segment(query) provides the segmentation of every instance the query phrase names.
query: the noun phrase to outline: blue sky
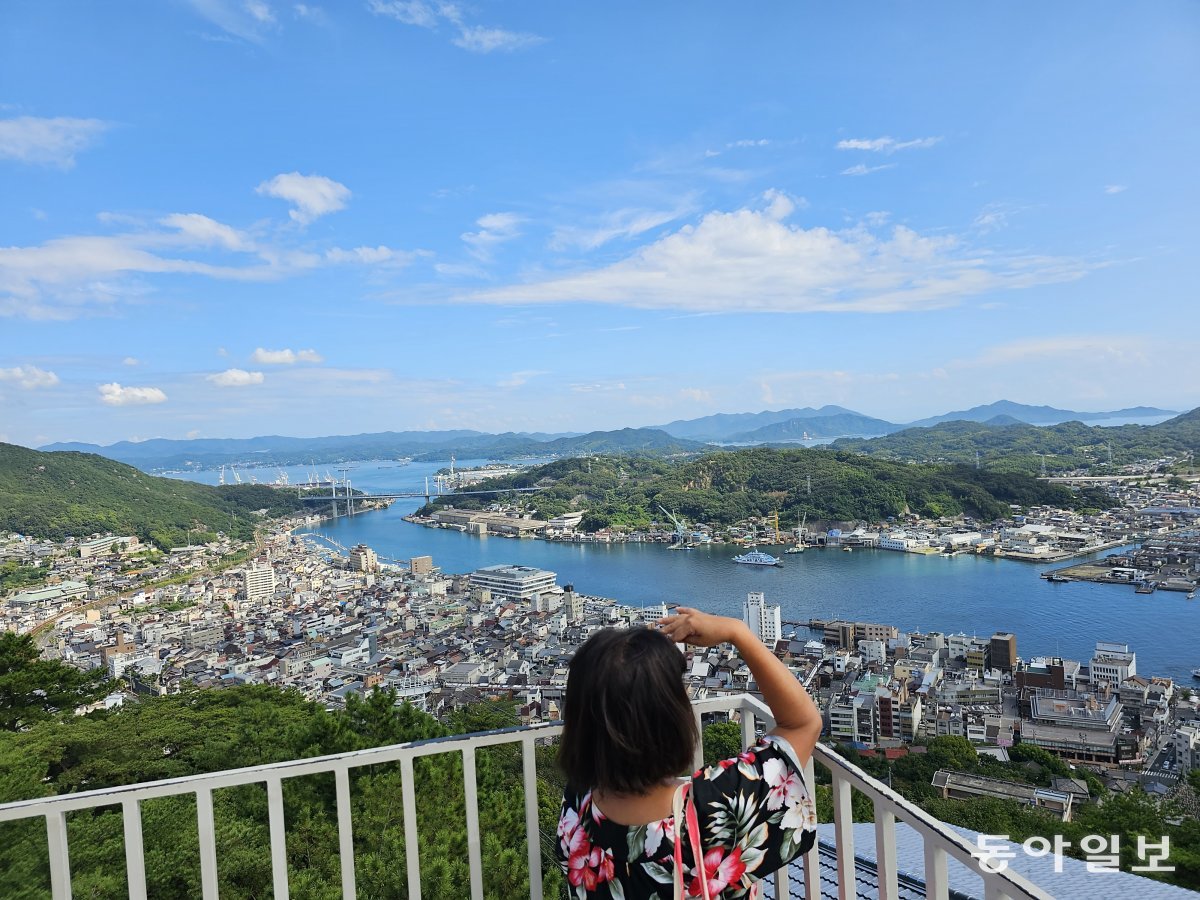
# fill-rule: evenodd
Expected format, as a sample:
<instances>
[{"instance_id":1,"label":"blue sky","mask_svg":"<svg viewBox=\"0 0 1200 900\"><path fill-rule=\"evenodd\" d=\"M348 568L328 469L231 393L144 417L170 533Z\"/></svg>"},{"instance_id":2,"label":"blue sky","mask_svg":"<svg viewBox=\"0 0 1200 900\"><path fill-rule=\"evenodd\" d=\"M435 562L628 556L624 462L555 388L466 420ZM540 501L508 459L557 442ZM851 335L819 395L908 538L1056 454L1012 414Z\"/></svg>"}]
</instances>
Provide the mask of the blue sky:
<instances>
[{"instance_id":1,"label":"blue sky","mask_svg":"<svg viewBox=\"0 0 1200 900\"><path fill-rule=\"evenodd\" d=\"M1144 404L1184 410L1200 405L1200 323L1195 294L1200 8L1193 3L821 4L631 3L212 0L105 3L9 0L0 11L0 439L24 443L436 429L575 431L655 424L707 414L835 403L898 422L1003 398L1089 411Z\"/></svg>"}]
</instances>

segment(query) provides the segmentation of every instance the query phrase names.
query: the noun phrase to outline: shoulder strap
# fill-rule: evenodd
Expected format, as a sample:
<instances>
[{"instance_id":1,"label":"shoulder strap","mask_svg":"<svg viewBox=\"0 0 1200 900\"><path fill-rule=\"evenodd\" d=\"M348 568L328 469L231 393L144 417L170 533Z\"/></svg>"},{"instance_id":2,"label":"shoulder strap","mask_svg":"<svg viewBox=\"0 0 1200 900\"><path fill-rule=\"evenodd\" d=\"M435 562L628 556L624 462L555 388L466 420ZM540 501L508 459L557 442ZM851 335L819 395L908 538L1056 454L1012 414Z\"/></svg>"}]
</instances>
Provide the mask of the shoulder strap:
<instances>
[{"instance_id":1,"label":"shoulder strap","mask_svg":"<svg viewBox=\"0 0 1200 900\"><path fill-rule=\"evenodd\" d=\"M685 878L682 853L684 827L684 806L690 787L690 781L684 781L676 790L673 797L673 835L674 857L674 876L673 880L674 900L684 900L685 894Z\"/></svg>"},{"instance_id":2,"label":"shoulder strap","mask_svg":"<svg viewBox=\"0 0 1200 900\"><path fill-rule=\"evenodd\" d=\"M685 814L689 836L704 900L711 900L704 855L705 851L701 840L697 813L693 794L689 793L686 799L686 809Z\"/></svg>"}]
</instances>

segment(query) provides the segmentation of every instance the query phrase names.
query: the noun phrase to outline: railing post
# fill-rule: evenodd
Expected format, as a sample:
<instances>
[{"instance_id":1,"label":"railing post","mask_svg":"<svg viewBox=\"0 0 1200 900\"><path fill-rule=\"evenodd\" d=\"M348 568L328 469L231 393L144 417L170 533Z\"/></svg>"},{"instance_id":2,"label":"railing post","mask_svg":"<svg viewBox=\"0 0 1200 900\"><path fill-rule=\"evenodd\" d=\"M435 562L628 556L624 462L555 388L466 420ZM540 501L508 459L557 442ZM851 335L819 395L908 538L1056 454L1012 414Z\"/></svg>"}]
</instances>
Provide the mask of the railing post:
<instances>
[{"instance_id":1,"label":"railing post","mask_svg":"<svg viewBox=\"0 0 1200 900\"><path fill-rule=\"evenodd\" d=\"M746 709L741 712L741 721L742 743L743 747L748 747L755 743L756 739L756 719L754 714L750 709Z\"/></svg>"},{"instance_id":2,"label":"railing post","mask_svg":"<svg viewBox=\"0 0 1200 900\"><path fill-rule=\"evenodd\" d=\"M803 857L803 883L805 900L821 900L820 866L817 845L816 840L811 848ZM810 756L804 767L804 776L806 784L815 802L816 790L814 757ZM780 896L777 891L776 897Z\"/></svg>"},{"instance_id":3,"label":"railing post","mask_svg":"<svg viewBox=\"0 0 1200 900\"><path fill-rule=\"evenodd\" d=\"M408 895L411 900L421 900L420 869L413 756L406 754L400 759L402 784L402 801L405 830L405 845L408 883Z\"/></svg>"},{"instance_id":4,"label":"railing post","mask_svg":"<svg viewBox=\"0 0 1200 900\"><path fill-rule=\"evenodd\" d=\"M127 873L127 881L130 900L146 900L147 894L142 826L139 801L135 799L127 799L122 802L122 813Z\"/></svg>"},{"instance_id":5,"label":"railing post","mask_svg":"<svg viewBox=\"0 0 1200 900\"><path fill-rule=\"evenodd\" d=\"M356 896L355 863L354 858L351 800L348 768L340 767L335 770L341 876L343 895L344 900L355 900Z\"/></svg>"},{"instance_id":6,"label":"railing post","mask_svg":"<svg viewBox=\"0 0 1200 900\"><path fill-rule=\"evenodd\" d=\"M196 790L197 806L198 838L201 868L202 895L205 900L218 900L218 882L212 790L206 787Z\"/></svg>"},{"instance_id":7,"label":"railing post","mask_svg":"<svg viewBox=\"0 0 1200 900\"><path fill-rule=\"evenodd\" d=\"M832 793L834 816L838 881L838 892L839 900L856 900L857 894L855 878L856 870L854 851L851 788L849 780L836 768L831 768L832 782Z\"/></svg>"},{"instance_id":8,"label":"railing post","mask_svg":"<svg viewBox=\"0 0 1200 900\"><path fill-rule=\"evenodd\" d=\"M523 773L528 853L529 883L531 900L543 900L543 890L541 868L541 856L538 807L536 761L536 745L534 739L530 737L522 740L523 760Z\"/></svg>"},{"instance_id":9,"label":"railing post","mask_svg":"<svg viewBox=\"0 0 1200 900\"><path fill-rule=\"evenodd\" d=\"M898 900L897 858L895 823L895 814L885 806L885 800L881 798L874 798L875 812L876 860L879 900Z\"/></svg>"},{"instance_id":10,"label":"railing post","mask_svg":"<svg viewBox=\"0 0 1200 900\"><path fill-rule=\"evenodd\" d=\"M289 900L289 885L286 843L285 818L281 779L277 777L268 779L267 784L269 823L274 900Z\"/></svg>"},{"instance_id":11,"label":"railing post","mask_svg":"<svg viewBox=\"0 0 1200 900\"><path fill-rule=\"evenodd\" d=\"M947 855L945 850L935 844L928 835L924 837L924 845L926 896L927 900L948 900L948 876Z\"/></svg>"},{"instance_id":12,"label":"railing post","mask_svg":"<svg viewBox=\"0 0 1200 900\"><path fill-rule=\"evenodd\" d=\"M66 820L64 812L51 812L46 815L46 821L52 893L53 900L70 900L72 893Z\"/></svg>"},{"instance_id":13,"label":"railing post","mask_svg":"<svg viewBox=\"0 0 1200 900\"><path fill-rule=\"evenodd\" d=\"M471 896L473 900L483 900L482 870L477 791L476 762L475 749L469 746L463 748L463 768L467 842Z\"/></svg>"}]
</instances>

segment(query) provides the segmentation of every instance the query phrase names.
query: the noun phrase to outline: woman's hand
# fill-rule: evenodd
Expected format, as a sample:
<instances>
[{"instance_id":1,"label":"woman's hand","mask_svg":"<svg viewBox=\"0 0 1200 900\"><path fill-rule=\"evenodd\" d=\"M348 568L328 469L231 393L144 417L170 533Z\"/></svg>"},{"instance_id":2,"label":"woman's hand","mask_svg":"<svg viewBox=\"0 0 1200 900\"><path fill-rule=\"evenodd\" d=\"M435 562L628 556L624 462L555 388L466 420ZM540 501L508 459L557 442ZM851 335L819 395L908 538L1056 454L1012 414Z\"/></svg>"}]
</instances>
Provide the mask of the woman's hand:
<instances>
[{"instance_id":1,"label":"woman's hand","mask_svg":"<svg viewBox=\"0 0 1200 900\"><path fill-rule=\"evenodd\" d=\"M726 642L735 643L745 629L744 623L737 619L705 613L690 607L677 607L675 613L659 620L658 628L675 642L685 642L696 646L709 647Z\"/></svg>"}]
</instances>

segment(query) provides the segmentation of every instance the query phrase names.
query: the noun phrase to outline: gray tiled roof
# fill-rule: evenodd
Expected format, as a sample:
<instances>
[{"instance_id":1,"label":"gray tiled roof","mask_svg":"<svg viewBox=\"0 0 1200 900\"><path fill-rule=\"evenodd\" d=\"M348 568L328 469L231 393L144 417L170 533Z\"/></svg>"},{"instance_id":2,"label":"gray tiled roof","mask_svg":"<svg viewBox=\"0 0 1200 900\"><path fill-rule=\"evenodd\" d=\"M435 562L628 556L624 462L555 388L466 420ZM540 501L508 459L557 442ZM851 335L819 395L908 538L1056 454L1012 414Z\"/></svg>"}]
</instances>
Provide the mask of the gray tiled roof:
<instances>
[{"instance_id":1,"label":"gray tiled roof","mask_svg":"<svg viewBox=\"0 0 1200 900\"><path fill-rule=\"evenodd\" d=\"M1094 900L1098 897L1136 897L1140 900L1196 900L1195 892L1134 874L1122 872L1089 872L1085 861L1063 856L1061 872L1055 872L1055 859L1051 856L1036 858L1025 855L1018 845L1009 844L1017 856L1009 862L1010 868L1059 900ZM922 837L906 824L896 823L896 835L899 900L921 900L924 896L924 850ZM856 863L856 896L862 900L878 900L878 884L875 862L875 836L873 823L860 823L853 826ZM818 826L818 853L822 897L837 900L837 876L833 824ZM951 858L948 862L951 900L972 900L983 897L983 884L979 876ZM800 863L792 863L789 890L790 897L803 900L803 871ZM977 832L951 826L973 844L976 840ZM768 878L767 897L774 897L773 880Z\"/></svg>"}]
</instances>

